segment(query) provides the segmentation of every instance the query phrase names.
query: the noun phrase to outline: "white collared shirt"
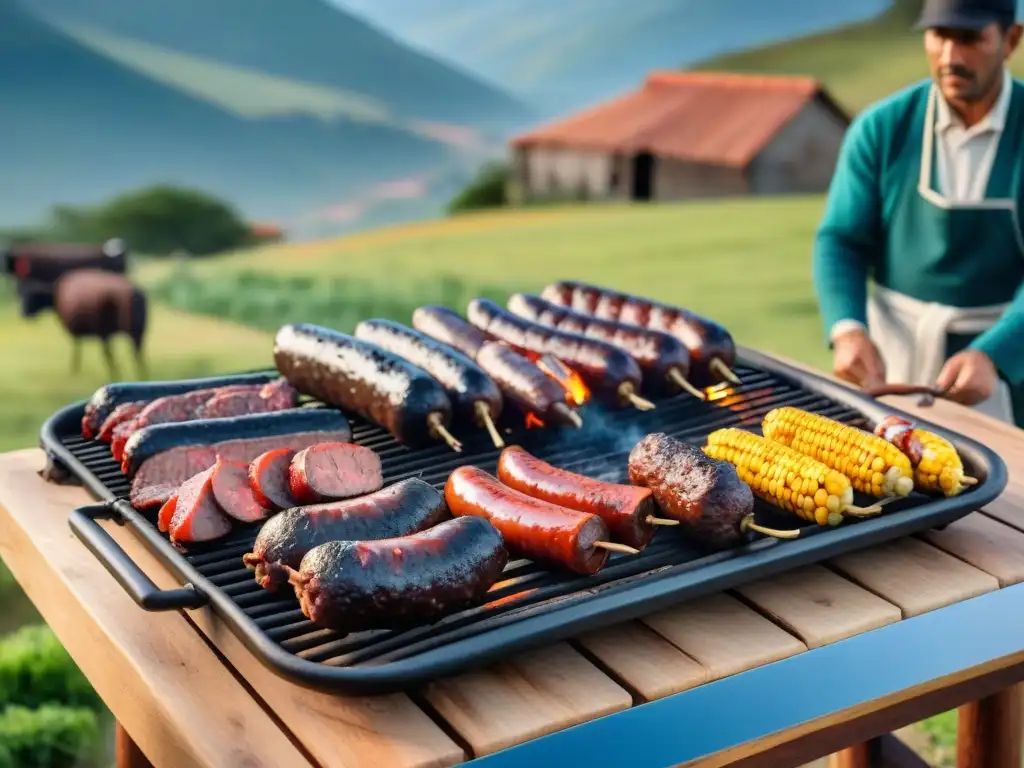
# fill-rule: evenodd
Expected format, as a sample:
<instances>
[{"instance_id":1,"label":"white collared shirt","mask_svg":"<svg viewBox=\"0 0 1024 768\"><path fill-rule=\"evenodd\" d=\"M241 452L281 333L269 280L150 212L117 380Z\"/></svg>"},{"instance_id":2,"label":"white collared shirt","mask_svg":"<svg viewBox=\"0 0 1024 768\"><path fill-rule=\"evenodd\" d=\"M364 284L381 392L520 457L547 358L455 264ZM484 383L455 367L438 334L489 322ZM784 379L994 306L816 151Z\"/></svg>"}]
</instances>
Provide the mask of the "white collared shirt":
<instances>
[{"instance_id":1,"label":"white collared shirt","mask_svg":"<svg viewBox=\"0 0 1024 768\"><path fill-rule=\"evenodd\" d=\"M989 179L1009 109L1013 85L1009 70L1004 70L1003 83L999 96L988 114L979 122L968 128L964 127L962 120L941 95L936 101L935 139L937 167L937 192L954 202L978 202L984 199ZM851 330L863 329L864 325L857 320L843 319L834 324L830 333L830 341Z\"/></svg>"}]
</instances>

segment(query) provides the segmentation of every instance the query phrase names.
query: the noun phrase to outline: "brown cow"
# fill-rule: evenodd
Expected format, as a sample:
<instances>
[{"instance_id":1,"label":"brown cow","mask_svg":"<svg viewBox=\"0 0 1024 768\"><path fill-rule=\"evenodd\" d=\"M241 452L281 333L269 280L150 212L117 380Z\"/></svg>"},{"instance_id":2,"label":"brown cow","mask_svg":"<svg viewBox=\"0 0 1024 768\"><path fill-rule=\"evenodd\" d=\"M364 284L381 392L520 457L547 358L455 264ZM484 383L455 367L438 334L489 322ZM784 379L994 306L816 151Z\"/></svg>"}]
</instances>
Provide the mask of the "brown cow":
<instances>
[{"instance_id":1,"label":"brown cow","mask_svg":"<svg viewBox=\"0 0 1024 768\"><path fill-rule=\"evenodd\" d=\"M61 277L51 286L46 283L19 281L18 289L21 299L21 315L30 319L46 309L55 309L63 326L73 339L71 370L75 374L80 370L80 341L87 337L99 338L111 377L115 380L119 378L116 364L109 343L110 338L119 333L126 333L132 340L136 365L140 378L146 378L143 343L147 322L147 300L144 293L124 275L98 270L83 269L69 272Z\"/></svg>"},{"instance_id":2,"label":"brown cow","mask_svg":"<svg viewBox=\"0 0 1024 768\"><path fill-rule=\"evenodd\" d=\"M101 245L68 243L30 242L11 245L0 251L2 255L3 272L17 279L40 283L53 283L66 272L76 269L96 269L124 274L127 270L127 246L123 240L114 238Z\"/></svg>"}]
</instances>

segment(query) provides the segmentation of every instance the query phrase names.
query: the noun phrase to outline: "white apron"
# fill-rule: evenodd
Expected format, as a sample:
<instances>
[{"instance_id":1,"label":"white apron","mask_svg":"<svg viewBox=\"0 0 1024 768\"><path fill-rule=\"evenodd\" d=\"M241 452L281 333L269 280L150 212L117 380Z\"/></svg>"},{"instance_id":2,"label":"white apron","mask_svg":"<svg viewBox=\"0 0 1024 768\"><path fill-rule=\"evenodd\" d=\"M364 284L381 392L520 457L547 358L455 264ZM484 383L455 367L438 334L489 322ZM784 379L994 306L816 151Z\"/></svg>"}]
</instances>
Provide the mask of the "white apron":
<instances>
[{"instance_id":1,"label":"white apron","mask_svg":"<svg viewBox=\"0 0 1024 768\"><path fill-rule=\"evenodd\" d=\"M946 360L946 334L977 334L989 330L1002 316L1010 304L968 308L955 307L921 301L907 295L876 285L868 300L867 313L869 335L879 349L885 364L887 382L927 386L933 386ZM1024 243L1021 238L1015 199L987 199L977 202L955 202L931 189L934 137L935 98L936 90L932 86L925 115L918 193L926 202L945 210L1006 210L1012 217L1018 248L1024 259ZM1014 424L1013 405L1009 386L1000 378L991 397L973 407L983 413L1010 424ZM988 151L995 153L997 145L994 141Z\"/></svg>"}]
</instances>

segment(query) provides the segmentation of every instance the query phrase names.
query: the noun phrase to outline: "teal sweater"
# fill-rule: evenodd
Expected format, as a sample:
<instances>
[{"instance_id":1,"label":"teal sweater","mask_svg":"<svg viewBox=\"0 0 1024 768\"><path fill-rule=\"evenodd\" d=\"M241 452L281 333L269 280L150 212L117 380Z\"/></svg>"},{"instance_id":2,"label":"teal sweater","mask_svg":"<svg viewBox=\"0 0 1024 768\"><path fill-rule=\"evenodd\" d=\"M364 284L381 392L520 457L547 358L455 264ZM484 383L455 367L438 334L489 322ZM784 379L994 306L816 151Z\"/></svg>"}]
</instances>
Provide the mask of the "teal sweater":
<instances>
[{"instance_id":1,"label":"teal sweater","mask_svg":"<svg viewBox=\"0 0 1024 768\"><path fill-rule=\"evenodd\" d=\"M917 194L924 119L930 81L922 81L861 112L846 133L829 191L824 216L816 235L812 261L813 282L826 332L839 320L851 319L866 323L868 279L916 298L958 306L981 306L1013 301L999 323L975 339L971 346L986 353L1012 386L1024 384L1024 254L985 254L935 270L924 264L915 264L904 250L894 246L905 233L895 233L889 222L907 194ZM1010 107L988 188L988 197L1014 197L1018 210L1024 218L1024 86L1014 79Z\"/></svg>"}]
</instances>

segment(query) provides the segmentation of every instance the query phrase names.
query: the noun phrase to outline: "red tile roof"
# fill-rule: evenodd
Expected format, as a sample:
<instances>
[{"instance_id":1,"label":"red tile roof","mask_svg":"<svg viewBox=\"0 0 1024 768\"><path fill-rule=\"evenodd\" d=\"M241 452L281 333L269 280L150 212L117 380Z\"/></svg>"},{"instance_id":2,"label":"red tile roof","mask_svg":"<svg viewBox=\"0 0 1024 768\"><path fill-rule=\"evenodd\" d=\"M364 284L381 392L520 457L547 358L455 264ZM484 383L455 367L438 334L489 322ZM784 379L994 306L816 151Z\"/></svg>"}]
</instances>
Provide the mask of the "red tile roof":
<instances>
[{"instance_id":1,"label":"red tile roof","mask_svg":"<svg viewBox=\"0 0 1024 768\"><path fill-rule=\"evenodd\" d=\"M694 72L655 72L648 76L642 88L614 100L514 137L511 145L521 147L541 145L562 146L621 153L650 152L654 155L744 168L808 102L819 99L846 123L849 119L814 78Z\"/></svg>"}]
</instances>

